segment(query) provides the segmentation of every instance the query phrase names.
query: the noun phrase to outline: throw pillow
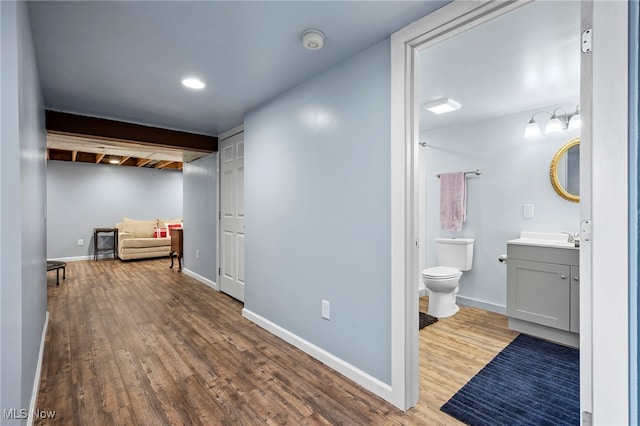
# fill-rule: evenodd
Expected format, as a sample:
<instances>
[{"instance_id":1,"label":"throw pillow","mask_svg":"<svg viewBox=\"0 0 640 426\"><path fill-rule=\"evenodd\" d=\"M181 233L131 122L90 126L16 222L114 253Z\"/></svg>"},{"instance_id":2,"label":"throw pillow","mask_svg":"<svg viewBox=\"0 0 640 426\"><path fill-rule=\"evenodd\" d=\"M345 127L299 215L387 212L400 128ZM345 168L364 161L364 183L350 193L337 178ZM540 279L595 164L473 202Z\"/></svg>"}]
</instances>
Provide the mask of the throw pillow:
<instances>
[{"instance_id":1,"label":"throw pillow","mask_svg":"<svg viewBox=\"0 0 640 426\"><path fill-rule=\"evenodd\" d=\"M126 228L133 227L133 233L135 238L153 238L154 228L156 221L146 220L139 220L131 219L126 217L122 220Z\"/></svg>"},{"instance_id":2,"label":"throw pillow","mask_svg":"<svg viewBox=\"0 0 640 426\"><path fill-rule=\"evenodd\" d=\"M156 227L155 229L154 227L154 238L166 238L167 236L167 229L165 228L160 228Z\"/></svg>"}]
</instances>

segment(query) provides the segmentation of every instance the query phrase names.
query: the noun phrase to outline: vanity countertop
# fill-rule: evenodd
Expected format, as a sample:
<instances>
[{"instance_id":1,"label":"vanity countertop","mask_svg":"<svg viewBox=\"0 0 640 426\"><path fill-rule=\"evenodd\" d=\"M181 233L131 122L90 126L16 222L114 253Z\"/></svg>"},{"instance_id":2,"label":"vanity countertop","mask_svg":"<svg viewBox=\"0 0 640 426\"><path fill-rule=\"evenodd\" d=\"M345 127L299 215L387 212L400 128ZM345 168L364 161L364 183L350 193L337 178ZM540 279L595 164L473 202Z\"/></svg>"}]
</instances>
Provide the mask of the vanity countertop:
<instances>
[{"instance_id":1,"label":"vanity countertop","mask_svg":"<svg viewBox=\"0 0 640 426\"><path fill-rule=\"evenodd\" d=\"M545 247L562 248L578 250L579 249L574 242L568 242L568 235L565 233L551 233L529 232L523 231L519 238L507 241L507 244L512 244L532 246Z\"/></svg>"}]
</instances>

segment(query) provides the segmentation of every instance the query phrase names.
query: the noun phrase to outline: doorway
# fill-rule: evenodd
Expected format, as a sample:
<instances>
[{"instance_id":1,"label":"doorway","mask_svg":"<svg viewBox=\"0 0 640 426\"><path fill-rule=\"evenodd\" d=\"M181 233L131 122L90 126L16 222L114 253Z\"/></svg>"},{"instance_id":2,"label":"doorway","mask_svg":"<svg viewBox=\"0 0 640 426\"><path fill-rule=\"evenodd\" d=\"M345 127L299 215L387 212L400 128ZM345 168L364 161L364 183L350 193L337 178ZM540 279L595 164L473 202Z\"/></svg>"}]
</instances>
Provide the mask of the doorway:
<instances>
[{"instance_id":1,"label":"doorway","mask_svg":"<svg viewBox=\"0 0 640 426\"><path fill-rule=\"evenodd\" d=\"M562 128L555 132L525 139L525 130L532 116L543 129L554 111L568 124L580 103L580 5L576 2L532 2L418 51L416 55L416 102L419 109L418 190L419 267L415 274L422 295L424 286L420 271L437 266L455 266L440 262L436 248L443 248L443 240L473 239L470 268L463 270L455 297L461 311L419 332L421 389L433 395L434 405L441 406L518 335L507 322L507 264L498 260L507 250L507 241L518 238L521 231L547 232L568 238L560 232L578 233L580 206L557 195L549 180L549 166L557 151L569 141L580 137L580 128ZM443 229L441 222L441 175L449 172L463 172L466 189L466 217L459 230ZM551 304L541 302L544 319L554 314L567 321L542 330L576 343L579 335L569 331L569 297L565 308L549 314ZM557 275L549 275L558 278L545 291L542 282L531 283L535 295L569 294L569 285ZM426 297L420 299L420 312L437 315ZM452 107L445 113L433 108L438 103ZM434 349L447 345L447 356ZM536 297L528 297L526 303L535 303ZM577 258L577 250L571 247L572 254ZM429 379L439 383L436 388ZM579 403L576 395L573 407Z\"/></svg>"},{"instance_id":2,"label":"doorway","mask_svg":"<svg viewBox=\"0 0 640 426\"><path fill-rule=\"evenodd\" d=\"M627 6L622 4L581 1L581 32L597 26L599 35L588 55L581 55L581 104L584 123L581 135L581 168L585 177L581 182L581 212L583 241L587 242L581 249L581 285L587 291L581 291L581 409L585 419L591 415L601 423L626 423L628 416L628 313L627 176ZM419 110L415 96L416 76L416 56L418 51L520 7L528 2L507 3L501 2L455 2L392 35L392 148L391 152L392 198L392 312L398 312L392 318L392 386L396 405L407 408L416 404L418 392L417 373L418 362L416 313L419 295L414 272L418 270L417 193L416 183ZM607 270L617 276L613 280L605 274ZM402 349L397 349L396 342L404 342ZM600 221L591 221L595 217L601 217Z\"/></svg>"}]
</instances>

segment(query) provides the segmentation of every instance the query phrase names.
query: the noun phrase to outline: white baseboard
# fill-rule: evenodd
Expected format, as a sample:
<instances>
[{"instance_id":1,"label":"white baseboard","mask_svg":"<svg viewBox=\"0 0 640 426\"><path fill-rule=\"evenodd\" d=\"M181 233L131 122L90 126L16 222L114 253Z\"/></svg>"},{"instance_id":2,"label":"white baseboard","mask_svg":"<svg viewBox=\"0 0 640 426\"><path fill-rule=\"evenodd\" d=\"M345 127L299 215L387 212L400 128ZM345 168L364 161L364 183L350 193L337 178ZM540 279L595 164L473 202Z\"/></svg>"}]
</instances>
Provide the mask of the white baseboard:
<instances>
[{"instance_id":1,"label":"white baseboard","mask_svg":"<svg viewBox=\"0 0 640 426\"><path fill-rule=\"evenodd\" d=\"M456 300L457 304L467 306L473 307L486 310L492 312L501 314L506 315L506 307L488 302L463 296L457 295ZM424 297L429 295L429 290L425 288L424 289L420 288L419 291L419 297Z\"/></svg>"},{"instance_id":2,"label":"white baseboard","mask_svg":"<svg viewBox=\"0 0 640 426\"><path fill-rule=\"evenodd\" d=\"M501 314L506 315L506 307L488 302L470 298L458 295L456 299L458 304L468 306L474 307L486 310L492 312Z\"/></svg>"},{"instance_id":3,"label":"white baseboard","mask_svg":"<svg viewBox=\"0 0 640 426\"><path fill-rule=\"evenodd\" d=\"M242 311L243 316L261 327L328 366L380 397L393 404L392 399L392 387L319 347L294 334L274 323L257 314L245 308Z\"/></svg>"},{"instance_id":4,"label":"white baseboard","mask_svg":"<svg viewBox=\"0 0 640 426\"><path fill-rule=\"evenodd\" d=\"M429 295L429 291L421 280L420 280L418 285L419 293L419 298L424 297Z\"/></svg>"},{"instance_id":5,"label":"white baseboard","mask_svg":"<svg viewBox=\"0 0 640 426\"><path fill-rule=\"evenodd\" d=\"M40 346L38 359L35 373L34 382L30 404L28 418L27 422L27 426L32 426L34 421L33 416L35 412L35 407L37 400L40 383L44 351L45 342L46 334L48 328L49 316L49 312L47 311L45 316L45 320L42 333Z\"/></svg>"},{"instance_id":6,"label":"white baseboard","mask_svg":"<svg viewBox=\"0 0 640 426\"><path fill-rule=\"evenodd\" d=\"M219 287L218 287L217 283L214 282L188 269L184 268L183 267L182 271L184 274L189 276L195 279L212 288L217 291L219 291Z\"/></svg>"}]
</instances>

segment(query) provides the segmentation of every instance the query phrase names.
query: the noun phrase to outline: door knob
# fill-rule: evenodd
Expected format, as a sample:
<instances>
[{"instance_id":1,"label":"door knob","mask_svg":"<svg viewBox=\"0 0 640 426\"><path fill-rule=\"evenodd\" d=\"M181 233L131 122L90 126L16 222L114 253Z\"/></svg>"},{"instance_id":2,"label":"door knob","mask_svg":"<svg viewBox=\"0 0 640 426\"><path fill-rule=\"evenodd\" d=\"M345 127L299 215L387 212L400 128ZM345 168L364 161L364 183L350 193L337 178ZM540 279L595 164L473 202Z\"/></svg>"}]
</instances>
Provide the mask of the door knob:
<instances>
[{"instance_id":1,"label":"door knob","mask_svg":"<svg viewBox=\"0 0 640 426\"><path fill-rule=\"evenodd\" d=\"M565 275L561 275L560 278L564 280L565 278L566 280L566 276Z\"/></svg>"}]
</instances>

